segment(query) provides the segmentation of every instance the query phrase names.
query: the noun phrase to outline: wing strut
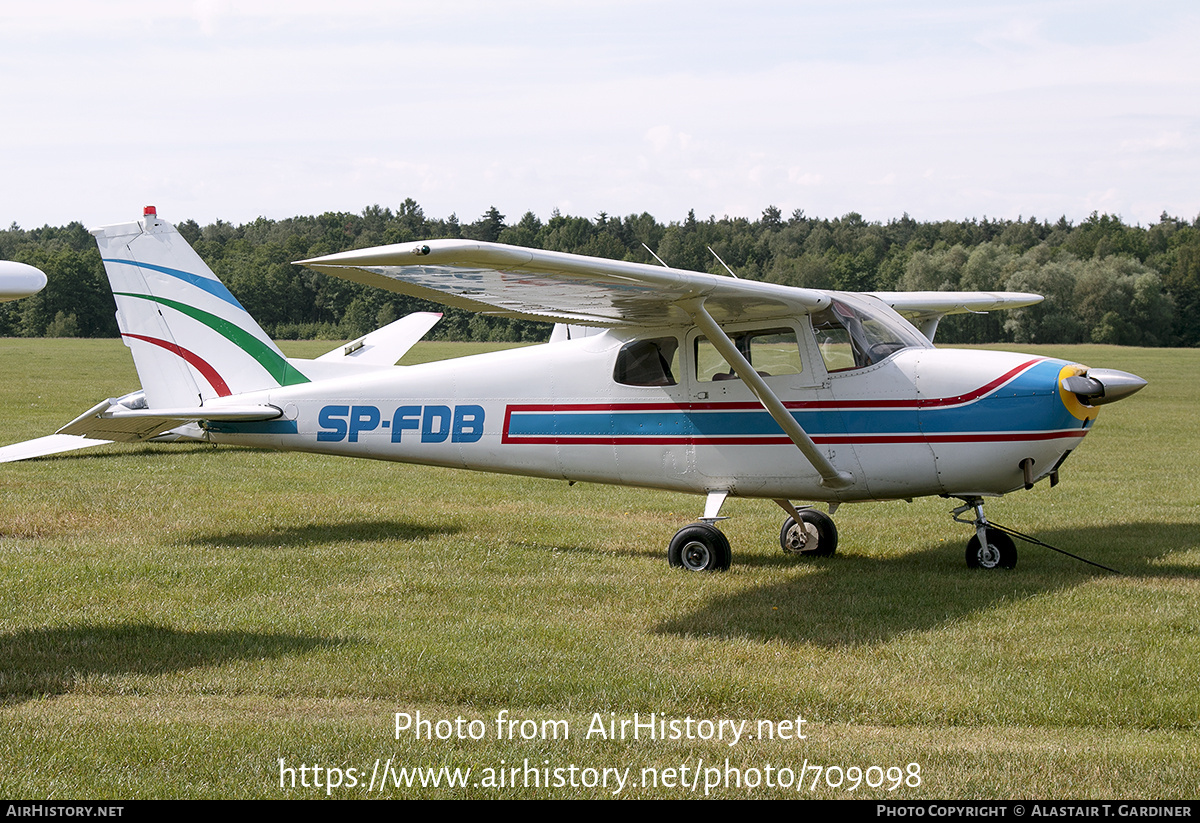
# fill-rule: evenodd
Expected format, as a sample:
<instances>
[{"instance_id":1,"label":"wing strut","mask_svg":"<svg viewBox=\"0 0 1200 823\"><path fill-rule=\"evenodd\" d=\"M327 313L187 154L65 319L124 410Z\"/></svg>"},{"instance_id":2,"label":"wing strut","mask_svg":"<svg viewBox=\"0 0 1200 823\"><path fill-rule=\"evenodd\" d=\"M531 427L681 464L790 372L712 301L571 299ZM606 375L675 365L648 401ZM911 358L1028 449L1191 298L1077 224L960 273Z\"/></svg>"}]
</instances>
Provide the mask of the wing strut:
<instances>
[{"instance_id":1,"label":"wing strut","mask_svg":"<svg viewBox=\"0 0 1200 823\"><path fill-rule=\"evenodd\" d=\"M730 365L738 376L751 390L763 406L821 476L823 486L832 489L847 488L855 482L852 473L838 470L820 450L765 382L706 310L701 299L683 305L698 327Z\"/></svg>"}]
</instances>

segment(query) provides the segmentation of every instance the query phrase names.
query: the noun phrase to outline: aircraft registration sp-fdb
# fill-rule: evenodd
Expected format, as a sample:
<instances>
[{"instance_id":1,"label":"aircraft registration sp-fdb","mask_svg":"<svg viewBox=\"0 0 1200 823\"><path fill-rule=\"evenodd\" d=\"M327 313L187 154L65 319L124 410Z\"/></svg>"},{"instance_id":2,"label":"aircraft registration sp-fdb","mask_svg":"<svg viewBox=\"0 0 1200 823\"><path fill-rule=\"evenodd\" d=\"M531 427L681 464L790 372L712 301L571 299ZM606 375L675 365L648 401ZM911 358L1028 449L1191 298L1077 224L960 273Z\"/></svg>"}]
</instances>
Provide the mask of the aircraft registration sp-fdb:
<instances>
[{"instance_id":1,"label":"aircraft registration sp-fdb","mask_svg":"<svg viewBox=\"0 0 1200 823\"><path fill-rule=\"evenodd\" d=\"M1040 295L1007 293L853 293L806 289L642 264L463 240L433 240L352 251L299 261L314 271L488 315L555 322L549 343L408 367L394 364L441 316L416 313L312 360L287 359L179 234L149 206L140 221L93 229L114 294L120 331L132 353L142 389L96 405L52 436L0 449L0 462L56 453L100 442L185 439L705 494L704 515L675 534L668 547L669 564L699 571L729 568L731 547L716 525L727 496L773 500L785 511L780 546L795 555L830 555L839 537L831 516L841 503L938 495L963 500L954 517L975 527L965 555L973 568L1013 567L1017 559L1012 540L984 518L983 499L1057 479L1061 464L1089 432L1101 405L1126 397L1146 384L1135 375L1026 354L938 349L931 344L941 316L1033 305ZM828 513L792 501L828 504Z\"/></svg>"}]
</instances>

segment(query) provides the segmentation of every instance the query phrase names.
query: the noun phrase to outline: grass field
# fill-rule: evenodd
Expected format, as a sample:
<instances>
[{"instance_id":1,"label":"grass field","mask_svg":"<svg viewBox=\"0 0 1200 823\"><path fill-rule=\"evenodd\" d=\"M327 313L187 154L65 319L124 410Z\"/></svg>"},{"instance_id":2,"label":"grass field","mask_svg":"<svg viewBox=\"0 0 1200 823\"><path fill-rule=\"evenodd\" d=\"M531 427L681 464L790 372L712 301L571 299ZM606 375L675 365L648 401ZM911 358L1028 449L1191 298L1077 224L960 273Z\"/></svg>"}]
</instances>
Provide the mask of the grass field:
<instances>
[{"instance_id":1,"label":"grass field","mask_svg":"<svg viewBox=\"0 0 1200 823\"><path fill-rule=\"evenodd\" d=\"M342 459L194 445L108 446L0 468L0 796L32 798L247 797L681 797L710 796L876 798L1197 798L1200 788L1200 351L1048 346L1031 350L1137 373L1151 382L1138 396L1107 408L1052 490L1045 484L988 504L989 518L1121 571L1118 576L1024 543L1015 571L968 571L962 557L970 529L950 521L946 499L846 506L837 513L842 538L836 557L797 562L778 551L779 512L769 501L728 501L723 514L735 555L729 574L690 574L668 569L663 553L672 533L701 513L702 498ZM138 386L127 351L118 341L0 340L0 445L48 434L99 400ZM392 767L471 768L467 787L394 785L368 790L367 779L390 759ZM631 719L679 721L678 731L712 739L603 739L593 722ZM465 344L421 344L417 358L467 353ZM314 356L329 345L284 344L289 355ZM396 715L433 723L396 734Z\"/></svg>"}]
</instances>

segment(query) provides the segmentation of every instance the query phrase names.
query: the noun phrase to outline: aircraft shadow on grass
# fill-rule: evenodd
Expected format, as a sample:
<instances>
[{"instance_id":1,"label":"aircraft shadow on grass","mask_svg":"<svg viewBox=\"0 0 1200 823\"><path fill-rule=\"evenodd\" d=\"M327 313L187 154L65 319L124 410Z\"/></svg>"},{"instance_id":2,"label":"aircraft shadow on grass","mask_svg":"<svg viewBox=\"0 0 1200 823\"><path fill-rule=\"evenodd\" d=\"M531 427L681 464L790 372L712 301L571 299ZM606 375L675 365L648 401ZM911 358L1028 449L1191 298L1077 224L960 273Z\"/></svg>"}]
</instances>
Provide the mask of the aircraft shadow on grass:
<instances>
[{"instance_id":1,"label":"aircraft shadow on grass","mask_svg":"<svg viewBox=\"0 0 1200 823\"><path fill-rule=\"evenodd\" d=\"M790 580L713 599L696 610L660 624L655 630L663 634L750 639L836 647L883 643L905 633L934 630L1005 604L1099 580L1200 579L1200 567L1171 562L1165 557L1176 551L1197 548L1197 524L1130 523L1121 526L1087 527L1043 532L1032 536L1064 550L1119 570L1120 576L1041 547L1021 543L1021 561L1015 570L989 573L962 568L962 549L941 546L897 557L879 558L841 554L804 561L807 570ZM794 564L798 561L781 555L763 563Z\"/></svg>"},{"instance_id":2,"label":"aircraft shadow on grass","mask_svg":"<svg viewBox=\"0 0 1200 823\"><path fill-rule=\"evenodd\" d=\"M200 667L215 666L238 660L255 660L307 653L319 649L330 649L357 642L348 638L332 639L291 634L238 631L187 631L146 623L129 623L110 625L81 625L53 628L27 629L0 635L0 703L13 703L41 697L65 694L77 689L81 683L93 678L129 675L159 675Z\"/></svg>"},{"instance_id":3,"label":"aircraft shadow on grass","mask_svg":"<svg viewBox=\"0 0 1200 823\"><path fill-rule=\"evenodd\" d=\"M216 453L223 455L238 453L264 454L264 450L259 448L201 443L173 443L169 444L148 444L133 446L121 443L119 450L77 451L31 458L30 462L38 463L42 462L102 460L108 462L120 460L141 459L159 457L180 457L207 456ZM100 443L101 447L110 444Z\"/></svg>"},{"instance_id":4,"label":"aircraft shadow on grass","mask_svg":"<svg viewBox=\"0 0 1200 823\"><path fill-rule=\"evenodd\" d=\"M426 540L432 537L457 533L462 529L453 525L428 526L397 520L352 521L307 524L268 530L232 532L206 535L188 540L189 545L210 548L234 546L243 547L286 547L311 545L315 543L331 543Z\"/></svg>"}]
</instances>

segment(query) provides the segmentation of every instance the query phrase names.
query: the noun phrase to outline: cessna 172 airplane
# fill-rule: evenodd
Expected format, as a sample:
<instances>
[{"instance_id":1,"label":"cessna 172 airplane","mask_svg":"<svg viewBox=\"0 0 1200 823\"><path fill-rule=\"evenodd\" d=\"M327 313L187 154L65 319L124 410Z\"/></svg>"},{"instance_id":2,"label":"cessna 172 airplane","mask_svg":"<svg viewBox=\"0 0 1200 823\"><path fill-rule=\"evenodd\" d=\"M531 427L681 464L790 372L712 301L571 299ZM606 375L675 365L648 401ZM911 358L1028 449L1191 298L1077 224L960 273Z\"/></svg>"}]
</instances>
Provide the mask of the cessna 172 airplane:
<instances>
[{"instance_id":1,"label":"cessna 172 airplane","mask_svg":"<svg viewBox=\"0 0 1200 823\"><path fill-rule=\"evenodd\" d=\"M831 516L843 502L941 496L962 499L954 518L975 525L965 558L973 568L1011 568L1017 561L1012 539L987 523L983 499L1057 479L1059 467L1089 432L1101 405L1126 397L1146 384L1134 375L1025 354L937 349L931 344L940 318L948 314L1019 307L1039 302L1038 295L1005 293L852 293L797 288L657 266L463 240L434 240L358 250L299 261L311 270L491 315L556 322L550 343L415 366L393 365L437 320L437 315L412 315L315 360L287 359L176 231L148 206L142 220L93 230L114 292L121 334L133 355L143 389L97 405L50 437L0 449L0 461L55 453L93 442L178 438L705 494L704 515L675 535L668 548L669 564L697 571L729 568L731 545L715 525L727 496L773 499L787 514L779 537L782 550L799 555L832 555L839 537ZM792 500L827 503L830 514Z\"/></svg>"}]
</instances>

